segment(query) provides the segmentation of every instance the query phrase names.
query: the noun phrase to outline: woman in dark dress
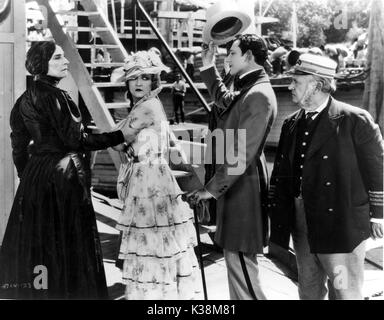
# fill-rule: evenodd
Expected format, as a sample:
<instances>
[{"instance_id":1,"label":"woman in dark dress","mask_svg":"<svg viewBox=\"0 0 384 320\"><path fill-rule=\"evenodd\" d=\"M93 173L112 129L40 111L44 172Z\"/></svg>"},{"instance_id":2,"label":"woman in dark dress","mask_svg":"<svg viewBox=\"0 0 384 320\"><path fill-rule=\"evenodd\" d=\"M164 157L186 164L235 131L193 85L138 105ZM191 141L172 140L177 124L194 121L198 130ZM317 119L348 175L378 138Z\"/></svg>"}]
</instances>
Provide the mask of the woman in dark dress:
<instances>
[{"instance_id":1,"label":"woman in dark dress","mask_svg":"<svg viewBox=\"0 0 384 320\"><path fill-rule=\"evenodd\" d=\"M67 93L57 87L58 82L67 75L68 61L63 54L63 50L53 42L46 41L33 44L27 55L26 68L35 78L33 84L17 101L11 113L11 138L14 161L20 180L0 252L0 298L33 299L103 299L108 297L99 237L89 189L86 182L88 177L84 169L84 152L101 149L122 144L126 140L134 139L134 132L124 128L120 131L100 134L86 134L82 125L80 111Z\"/></svg>"}]
</instances>

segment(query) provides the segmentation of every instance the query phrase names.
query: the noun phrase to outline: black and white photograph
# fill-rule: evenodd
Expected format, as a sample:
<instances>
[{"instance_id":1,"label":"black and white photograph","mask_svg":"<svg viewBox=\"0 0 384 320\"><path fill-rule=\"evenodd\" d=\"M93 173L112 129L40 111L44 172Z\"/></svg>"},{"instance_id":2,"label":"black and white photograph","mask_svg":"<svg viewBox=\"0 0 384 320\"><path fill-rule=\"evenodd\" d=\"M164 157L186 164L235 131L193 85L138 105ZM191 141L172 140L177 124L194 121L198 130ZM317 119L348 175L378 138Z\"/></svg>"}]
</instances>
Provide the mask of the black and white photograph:
<instances>
[{"instance_id":1,"label":"black and white photograph","mask_svg":"<svg viewBox=\"0 0 384 320\"><path fill-rule=\"evenodd\" d=\"M137 319L220 317L244 319L244 310L256 307L254 300L384 300L383 244L384 86L384 0L2 0L0 8L0 300L126 300L132 309L139 305Z\"/></svg>"}]
</instances>

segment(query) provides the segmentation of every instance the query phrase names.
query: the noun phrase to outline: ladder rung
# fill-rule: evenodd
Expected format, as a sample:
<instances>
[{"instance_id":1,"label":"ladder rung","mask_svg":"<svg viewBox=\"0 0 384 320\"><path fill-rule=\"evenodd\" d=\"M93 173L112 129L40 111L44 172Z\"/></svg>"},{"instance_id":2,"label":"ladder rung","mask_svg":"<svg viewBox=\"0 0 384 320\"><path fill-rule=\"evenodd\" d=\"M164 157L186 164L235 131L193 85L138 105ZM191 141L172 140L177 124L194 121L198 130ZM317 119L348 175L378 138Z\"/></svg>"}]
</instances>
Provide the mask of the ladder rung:
<instances>
[{"instance_id":1,"label":"ladder rung","mask_svg":"<svg viewBox=\"0 0 384 320\"><path fill-rule=\"evenodd\" d=\"M150 27L137 27L136 30L138 31L142 31L153 32L152 28ZM124 30L131 31L133 30L133 27L131 26L124 26Z\"/></svg>"},{"instance_id":2,"label":"ladder rung","mask_svg":"<svg viewBox=\"0 0 384 320\"><path fill-rule=\"evenodd\" d=\"M94 82L94 85L97 87L101 88L116 87L125 87L125 83L123 82Z\"/></svg>"},{"instance_id":3,"label":"ladder rung","mask_svg":"<svg viewBox=\"0 0 384 320\"><path fill-rule=\"evenodd\" d=\"M102 67L119 67L124 66L124 63L122 62L108 62L110 63L104 62L100 62L102 63L85 63L83 64L87 67L93 68Z\"/></svg>"},{"instance_id":4,"label":"ladder rung","mask_svg":"<svg viewBox=\"0 0 384 320\"><path fill-rule=\"evenodd\" d=\"M176 179L180 178L191 177L192 175L192 173L185 171L176 170L172 170L172 172L174 176Z\"/></svg>"},{"instance_id":5,"label":"ladder rung","mask_svg":"<svg viewBox=\"0 0 384 320\"><path fill-rule=\"evenodd\" d=\"M84 49L99 48L112 49L116 49L120 48L119 45L109 44L78 44L75 46L79 49Z\"/></svg>"},{"instance_id":6,"label":"ladder rung","mask_svg":"<svg viewBox=\"0 0 384 320\"><path fill-rule=\"evenodd\" d=\"M207 88L205 84L206 83L200 82L194 82L195 87L200 90L206 90ZM162 84L161 84L164 89L168 89L172 88L173 84L174 83L166 83L162 82ZM190 86L187 82L186 87L189 88L190 88Z\"/></svg>"},{"instance_id":7,"label":"ladder rung","mask_svg":"<svg viewBox=\"0 0 384 320\"><path fill-rule=\"evenodd\" d=\"M88 16L99 15L99 12L97 11L80 11L76 10L72 11L68 10L60 10L54 13L61 15L73 15L84 16Z\"/></svg>"},{"instance_id":8,"label":"ladder rung","mask_svg":"<svg viewBox=\"0 0 384 320\"><path fill-rule=\"evenodd\" d=\"M129 102L115 102L113 103L106 103L107 108L110 109L128 108L129 108Z\"/></svg>"},{"instance_id":9,"label":"ladder rung","mask_svg":"<svg viewBox=\"0 0 384 320\"><path fill-rule=\"evenodd\" d=\"M105 27L88 27L70 26L64 26L62 27L66 29L66 31L84 32L108 32L110 31L109 28Z\"/></svg>"}]
</instances>

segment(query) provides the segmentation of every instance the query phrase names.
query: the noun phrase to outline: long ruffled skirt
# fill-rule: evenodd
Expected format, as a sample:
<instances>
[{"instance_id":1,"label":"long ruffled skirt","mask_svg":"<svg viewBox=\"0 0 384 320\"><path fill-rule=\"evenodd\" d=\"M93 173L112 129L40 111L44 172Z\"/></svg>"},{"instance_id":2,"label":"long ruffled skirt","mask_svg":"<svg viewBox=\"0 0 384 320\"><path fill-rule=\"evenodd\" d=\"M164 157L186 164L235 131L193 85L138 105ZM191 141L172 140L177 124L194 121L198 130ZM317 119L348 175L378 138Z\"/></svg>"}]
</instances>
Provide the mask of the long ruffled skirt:
<instances>
[{"instance_id":1,"label":"long ruffled skirt","mask_svg":"<svg viewBox=\"0 0 384 320\"><path fill-rule=\"evenodd\" d=\"M167 164L150 164L134 163L124 202L124 206L117 227L122 233L122 240L118 258L124 260L123 273L123 281L126 285L126 299L151 299L156 300L167 299L191 299L196 298L196 294L201 291L201 280L197 261L194 250L196 243L196 235L193 223L193 213L189 206L177 196L181 191Z\"/></svg>"},{"instance_id":2,"label":"long ruffled skirt","mask_svg":"<svg viewBox=\"0 0 384 320\"><path fill-rule=\"evenodd\" d=\"M96 222L95 213L89 197L89 191L84 189L85 182L81 179L72 157L56 154L32 155L25 169L13 204L0 253L0 298L15 299L107 299L108 295L100 242ZM43 279L46 274L46 286L35 286Z\"/></svg>"}]
</instances>

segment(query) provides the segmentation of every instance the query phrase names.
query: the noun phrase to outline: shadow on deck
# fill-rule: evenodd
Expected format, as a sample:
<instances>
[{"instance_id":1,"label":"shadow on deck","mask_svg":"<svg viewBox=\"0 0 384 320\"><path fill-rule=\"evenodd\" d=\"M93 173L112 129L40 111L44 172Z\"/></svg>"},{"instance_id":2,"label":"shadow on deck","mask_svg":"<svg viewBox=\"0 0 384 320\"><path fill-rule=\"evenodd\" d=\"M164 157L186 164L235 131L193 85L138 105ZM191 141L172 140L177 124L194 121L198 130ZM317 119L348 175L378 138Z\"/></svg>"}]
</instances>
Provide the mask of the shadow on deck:
<instances>
[{"instance_id":1,"label":"shadow on deck","mask_svg":"<svg viewBox=\"0 0 384 320\"><path fill-rule=\"evenodd\" d=\"M115 266L119 241L119 231L114 228L122 206L115 200L103 197L94 193L93 200L102 249L106 276L110 299L119 300L124 298L125 285L121 282L122 274L119 268ZM267 254L258 256L261 281L264 290L268 299L273 300L298 300L297 281L297 276L295 272L287 267L276 259ZM219 252L213 244L211 239L207 233L201 234L202 250L204 261L204 267L207 284L208 300L229 300L229 295L227 279L227 272L222 252ZM365 271L364 294L365 299L383 300L383 285L384 281L383 264L383 238L379 241L368 240L367 249L367 257L365 265Z\"/></svg>"}]
</instances>

